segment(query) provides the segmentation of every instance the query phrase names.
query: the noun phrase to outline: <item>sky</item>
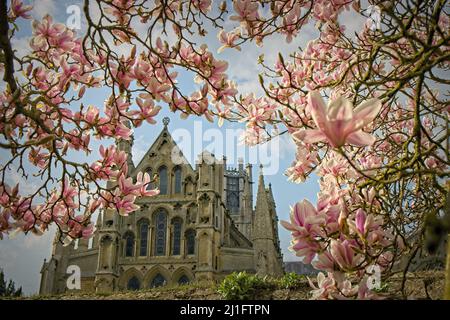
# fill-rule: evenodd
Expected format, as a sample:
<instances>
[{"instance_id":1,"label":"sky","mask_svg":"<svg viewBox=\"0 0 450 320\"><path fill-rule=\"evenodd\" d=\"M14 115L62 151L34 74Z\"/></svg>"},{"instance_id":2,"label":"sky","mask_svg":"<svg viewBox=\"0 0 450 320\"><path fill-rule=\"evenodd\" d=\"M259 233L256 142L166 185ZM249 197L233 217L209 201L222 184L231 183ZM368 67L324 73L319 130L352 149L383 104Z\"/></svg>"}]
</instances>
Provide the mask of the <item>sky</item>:
<instances>
[{"instance_id":1,"label":"sky","mask_svg":"<svg viewBox=\"0 0 450 320\"><path fill-rule=\"evenodd\" d=\"M227 139L227 132L234 134L238 130L244 128L244 123L225 123L220 129L216 123L210 123L204 119L192 116L184 120L177 114L172 113L164 107L156 118L157 124L153 125L145 124L134 131L133 161L137 165L161 130L163 117L170 117L169 129L176 140L181 134L186 138L180 148L192 164L201 149L206 149L214 153L218 159L225 153L229 165L236 167L240 151L245 157L245 162L250 161L249 155L253 150L243 146L232 145L231 139ZM25 294L30 295L38 292L40 280L40 271L43 261L50 258L52 242L55 230L52 228L42 236L27 235L21 234L0 240L0 266L4 271L8 279L13 279L18 286L22 286ZM280 51L285 57L297 48L303 47L318 34L314 26L307 26L290 44L286 44L284 37L274 36L266 40L263 47L258 47L253 44L244 45L241 51L227 50L217 55L218 59L227 60L229 64L228 73L231 79L236 81L239 91L245 93L254 92L257 96L263 94L257 76L262 70L257 63L257 57L263 54L268 65L272 65ZM267 145L261 147L261 152L273 151L269 161L270 166L265 171L265 182L272 184L277 213L280 220L289 220L290 206L306 198L315 204L319 188L316 176L312 176L306 183L295 184L288 181L284 173L295 158L295 145L286 134L272 144L273 149L269 149ZM80 5L78 1L35 0L32 14L33 18L40 20L47 13L53 16L56 21L65 23L69 15L65 12L70 5ZM31 20L26 20L19 23L20 31L13 43L13 48L23 55L27 50L30 33ZM82 102L101 107L108 94L107 89L87 90ZM295 261L300 260L288 249L290 242L290 235L280 224L279 234L285 261ZM343 19L350 33L357 31L362 22L349 14L344 14ZM180 74L179 81L182 89L191 92L196 87L189 74ZM213 52L221 46L216 38L217 30L211 30L204 41ZM11 182L19 182L27 188L34 187L29 182L25 183L16 171L12 170L8 178ZM253 163L254 182L256 182L260 160L267 166L267 159L259 157ZM224 151L211 148L211 136L223 141ZM87 160L96 158L99 143L94 140L92 148L94 151ZM4 154L0 154L0 165L8 158ZM84 155L74 154L75 159L81 159ZM256 194L257 183L253 192Z\"/></svg>"}]
</instances>

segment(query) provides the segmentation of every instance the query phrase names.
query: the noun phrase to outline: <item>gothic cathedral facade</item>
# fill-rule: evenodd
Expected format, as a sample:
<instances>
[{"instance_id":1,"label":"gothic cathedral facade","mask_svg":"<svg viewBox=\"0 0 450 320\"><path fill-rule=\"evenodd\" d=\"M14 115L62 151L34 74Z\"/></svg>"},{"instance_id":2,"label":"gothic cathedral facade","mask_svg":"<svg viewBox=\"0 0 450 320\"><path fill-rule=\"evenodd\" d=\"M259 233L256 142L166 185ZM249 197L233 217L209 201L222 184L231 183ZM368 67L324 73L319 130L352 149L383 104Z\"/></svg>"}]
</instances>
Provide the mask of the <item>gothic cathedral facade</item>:
<instances>
[{"instance_id":1,"label":"gothic cathedral facade","mask_svg":"<svg viewBox=\"0 0 450 320\"><path fill-rule=\"evenodd\" d=\"M203 152L193 168L184 157L169 132L167 117L164 121L164 128L138 165L134 166L131 157L131 142L119 141L119 147L128 153L131 176L135 177L138 172L148 172L154 177L160 194L152 197L144 197L136 200L141 209L126 217L121 216L112 210L107 210L98 214L95 233L91 241L83 239L64 247L57 234L54 241L52 255L49 261L44 261L41 271L40 294L64 293L67 289L68 267L77 265L81 273L81 291L109 292L119 290L134 290L169 285L184 284L192 281L217 280L234 271L244 271L266 275L279 276L283 274L283 264L278 235L278 222L275 203L270 185L266 188L263 175L259 174L255 208L253 204L253 184L252 165L240 161L238 167L233 169L227 167L225 158L219 161L211 153Z\"/></svg>"}]
</instances>

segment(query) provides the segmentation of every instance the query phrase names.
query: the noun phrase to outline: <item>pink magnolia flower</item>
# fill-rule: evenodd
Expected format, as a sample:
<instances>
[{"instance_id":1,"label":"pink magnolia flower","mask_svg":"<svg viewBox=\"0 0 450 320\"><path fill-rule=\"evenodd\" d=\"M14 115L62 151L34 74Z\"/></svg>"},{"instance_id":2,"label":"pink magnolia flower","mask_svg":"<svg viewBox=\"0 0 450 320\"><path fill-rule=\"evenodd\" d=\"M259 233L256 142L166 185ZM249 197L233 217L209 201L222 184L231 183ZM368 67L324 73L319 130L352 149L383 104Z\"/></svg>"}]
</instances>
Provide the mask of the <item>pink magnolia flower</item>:
<instances>
[{"instance_id":1,"label":"pink magnolia flower","mask_svg":"<svg viewBox=\"0 0 450 320\"><path fill-rule=\"evenodd\" d=\"M102 201L99 199L91 199L89 202L89 213L93 213L102 205Z\"/></svg>"},{"instance_id":2,"label":"pink magnolia flower","mask_svg":"<svg viewBox=\"0 0 450 320\"><path fill-rule=\"evenodd\" d=\"M79 73L81 69L79 65L75 64L68 64L66 59L62 58L61 57L60 63L60 67L61 65L62 73L60 74L59 83L59 87L62 91L72 78L76 78L77 74Z\"/></svg>"},{"instance_id":3,"label":"pink magnolia flower","mask_svg":"<svg viewBox=\"0 0 450 320\"><path fill-rule=\"evenodd\" d=\"M261 128L256 126L252 127L247 126L240 139L241 142L245 144L250 146L258 144L264 141L266 141L267 137L267 134L265 130Z\"/></svg>"},{"instance_id":4,"label":"pink magnolia flower","mask_svg":"<svg viewBox=\"0 0 450 320\"><path fill-rule=\"evenodd\" d=\"M310 278L308 278L309 284L313 289L311 293L312 293L312 295L311 299L328 299L332 298L332 292L333 294L336 290L336 282L333 277L332 273L328 272L326 277L324 273L320 272L317 277L317 286L314 284Z\"/></svg>"},{"instance_id":5,"label":"pink magnolia flower","mask_svg":"<svg viewBox=\"0 0 450 320\"><path fill-rule=\"evenodd\" d=\"M329 271L333 271L334 269L335 264L334 260L332 256L329 251L324 251L323 253L319 254L318 255L316 260L312 261L312 265L315 269L320 270Z\"/></svg>"},{"instance_id":6,"label":"pink magnolia flower","mask_svg":"<svg viewBox=\"0 0 450 320\"><path fill-rule=\"evenodd\" d=\"M300 16L300 5L295 5L291 11L283 18L283 26L282 33L286 34L286 42L291 44L293 37L295 37L298 32L298 25L297 27L298 20Z\"/></svg>"},{"instance_id":7,"label":"pink magnolia flower","mask_svg":"<svg viewBox=\"0 0 450 320\"><path fill-rule=\"evenodd\" d=\"M140 189L140 185L134 183L132 178L131 177L127 178L125 178L125 175L121 175L119 178L118 183L120 190L123 195L134 194L136 194L136 190Z\"/></svg>"},{"instance_id":8,"label":"pink magnolia flower","mask_svg":"<svg viewBox=\"0 0 450 320\"><path fill-rule=\"evenodd\" d=\"M211 63L212 67L209 71L208 81L209 81L215 85L218 86L225 80L225 71L227 70L228 66L228 62L227 62L223 60L212 60ZM197 78L197 81L202 80L199 78Z\"/></svg>"},{"instance_id":9,"label":"pink magnolia flower","mask_svg":"<svg viewBox=\"0 0 450 320\"><path fill-rule=\"evenodd\" d=\"M10 6L11 11L11 15L13 19L20 17L21 17L25 19L29 19L31 18L30 14L27 13L33 9L34 8L30 5L24 5L22 1L20 0L11 0L11 8Z\"/></svg>"},{"instance_id":10,"label":"pink magnolia flower","mask_svg":"<svg viewBox=\"0 0 450 320\"><path fill-rule=\"evenodd\" d=\"M157 106L155 107L153 99L149 98L147 99L143 99L137 98L136 101L140 109L139 115L141 115L147 122L151 124L155 124L156 122L153 117L157 115L161 109L161 107Z\"/></svg>"},{"instance_id":11,"label":"pink magnolia flower","mask_svg":"<svg viewBox=\"0 0 450 320\"><path fill-rule=\"evenodd\" d=\"M88 221L90 221L89 217L83 215L79 215L74 218L69 220L67 224L67 227L68 225L70 231L68 233L69 236L74 239L79 238L81 237L86 239L90 238L93 234L93 225Z\"/></svg>"},{"instance_id":12,"label":"pink magnolia flower","mask_svg":"<svg viewBox=\"0 0 450 320\"><path fill-rule=\"evenodd\" d=\"M316 256L318 251L320 251L321 247L319 243L316 241L309 240L305 239L302 239L298 240L294 239L290 248L289 247L290 250L295 252L296 256L301 257L304 264L311 264L311 263Z\"/></svg>"},{"instance_id":13,"label":"pink magnolia flower","mask_svg":"<svg viewBox=\"0 0 450 320\"><path fill-rule=\"evenodd\" d=\"M10 218L10 211L8 210L4 210L0 211L0 240L4 239L3 238L3 231L7 231L7 230L11 229Z\"/></svg>"},{"instance_id":14,"label":"pink magnolia flower","mask_svg":"<svg viewBox=\"0 0 450 320\"><path fill-rule=\"evenodd\" d=\"M264 108L260 108L257 106L253 104L251 104L248 108L248 112L247 110L248 115L242 119L242 121L246 121L248 126L256 126L263 127L266 116Z\"/></svg>"},{"instance_id":15,"label":"pink magnolia flower","mask_svg":"<svg viewBox=\"0 0 450 320\"><path fill-rule=\"evenodd\" d=\"M288 230L292 231L294 237L305 236L312 234L316 234L316 235L321 233L321 225L325 223L325 219L324 215L318 213L316 209L309 201L305 199L301 202L299 202L291 209L290 218L291 222L281 221L282 226Z\"/></svg>"},{"instance_id":16,"label":"pink magnolia flower","mask_svg":"<svg viewBox=\"0 0 450 320\"><path fill-rule=\"evenodd\" d=\"M118 65L116 62L109 62L110 67L111 75L116 85L121 86L128 88L133 80L132 75L132 67L134 64L134 59L124 59L123 55ZM124 33L120 31L120 34Z\"/></svg>"},{"instance_id":17,"label":"pink magnolia flower","mask_svg":"<svg viewBox=\"0 0 450 320\"><path fill-rule=\"evenodd\" d=\"M118 196L114 197L114 208L117 209L118 213L123 216L128 216L128 214L137 210L140 208L138 205L134 204L136 197L136 196L130 194L123 197Z\"/></svg>"},{"instance_id":18,"label":"pink magnolia flower","mask_svg":"<svg viewBox=\"0 0 450 320\"><path fill-rule=\"evenodd\" d=\"M214 105L217 110L217 115L219 119L218 122L218 126L221 127L223 126L224 120L229 118L231 114L231 108L230 108L226 106L222 109L218 103Z\"/></svg>"},{"instance_id":19,"label":"pink magnolia flower","mask_svg":"<svg viewBox=\"0 0 450 320\"><path fill-rule=\"evenodd\" d=\"M373 136L360 130L374 120L381 109L381 101L377 99L371 99L359 105L354 109L351 102L344 97L340 97L331 101L327 107L326 107L320 94L316 91L311 91L308 96L308 104L313 119L318 129L299 130L293 134L294 138L307 143L316 143L320 141L326 141L333 147L338 148L347 143L357 146L363 146L372 145L376 139Z\"/></svg>"},{"instance_id":20,"label":"pink magnolia flower","mask_svg":"<svg viewBox=\"0 0 450 320\"><path fill-rule=\"evenodd\" d=\"M362 235L366 235L365 234L368 229L366 224L366 220L367 221L365 212L361 209L358 209L358 210L355 217L356 230Z\"/></svg>"},{"instance_id":21,"label":"pink magnolia flower","mask_svg":"<svg viewBox=\"0 0 450 320\"><path fill-rule=\"evenodd\" d=\"M330 152L327 156L322 162L318 169L319 169L317 173L320 177L329 174L335 177L344 176L351 168L345 158L335 152Z\"/></svg>"},{"instance_id":22,"label":"pink magnolia flower","mask_svg":"<svg viewBox=\"0 0 450 320\"><path fill-rule=\"evenodd\" d=\"M54 24L51 15L46 15L41 22L35 21L34 20L32 24L34 37L31 40L31 46L36 50L46 50L48 47L47 40L54 38L56 38L59 34L65 30L65 26L63 24L59 23Z\"/></svg>"},{"instance_id":23,"label":"pink magnolia flower","mask_svg":"<svg viewBox=\"0 0 450 320\"><path fill-rule=\"evenodd\" d=\"M223 44L216 52L220 53L226 48L234 48L238 50L238 51L242 51L241 50L240 46L235 46L234 42L239 39L240 33L240 31L238 30L231 32L228 33L223 30L221 30L218 34L218 38L221 44Z\"/></svg>"},{"instance_id":24,"label":"pink magnolia flower","mask_svg":"<svg viewBox=\"0 0 450 320\"><path fill-rule=\"evenodd\" d=\"M28 158L31 163L43 169L47 166L50 154L46 152L41 152L41 148L39 147L37 148L33 148L29 151Z\"/></svg>"},{"instance_id":25,"label":"pink magnolia flower","mask_svg":"<svg viewBox=\"0 0 450 320\"><path fill-rule=\"evenodd\" d=\"M121 122L119 122L114 128L114 133L115 137L124 139L125 140L129 140L132 134L132 130L126 126L126 125Z\"/></svg>"},{"instance_id":26,"label":"pink magnolia flower","mask_svg":"<svg viewBox=\"0 0 450 320\"><path fill-rule=\"evenodd\" d=\"M23 231L28 231L33 228L34 225L36 221L36 219L33 213L33 211L29 210L28 210L23 214L22 219L22 223L21 227Z\"/></svg>"},{"instance_id":27,"label":"pink magnolia flower","mask_svg":"<svg viewBox=\"0 0 450 320\"><path fill-rule=\"evenodd\" d=\"M287 175L289 181L296 183L300 183L306 180L307 175L314 169L318 162L317 157L317 151L308 152L304 152L305 148L300 151L297 151L295 160L290 167L286 170L285 175Z\"/></svg>"},{"instance_id":28,"label":"pink magnolia flower","mask_svg":"<svg viewBox=\"0 0 450 320\"><path fill-rule=\"evenodd\" d=\"M337 240L331 240L330 251L331 255L338 265L344 270L351 269L357 265L360 261L360 256L355 255L355 252L351 244L348 240L341 241Z\"/></svg>"},{"instance_id":29,"label":"pink magnolia flower","mask_svg":"<svg viewBox=\"0 0 450 320\"><path fill-rule=\"evenodd\" d=\"M145 173L139 172L137 176L137 182L140 186L140 187L139 191L141 196L144 196L148 197L158 195L161 191L157 189L150 189L149 186L151 186L151 178L149 174Z\"/></svg>"},{"instance_id":30,"label":"pink magnolia flower","mask_svg":"<svg viewBox=\"0 0 450 320\"><path fill-rule=\"evenodd\" d=\"M75 201L75 197L77 197L78 193L77 189L70 184L67 178L66 178L64 182L65 183L61 183L62 190L62 194L61 195L64 200L64 205L70 208L76 208L77 204L73 201Z\"/></svg>"},{"instance_id":31,"label":"pink magnolia flower","mask_svg":"<svg viewBox=\"0 0 450 320\"><path fill-rule=\"evenodd\" d=\"M84 115L84 120L88 123L92 125L96 123L99 119L99 111L97 107L90 105L88 108L87 112Z\"/></svg>"},{"instance_id":32,"label":"pink magnolia flower","mask_svg":"<svg viewBox=\"0 0 450 320\"><path fill-rule=\"evenodd\" d=\"M231 15L230 20L244 21L252 21L256 20L259 16L258 10L259 4L254 2L251 0L236 0L233 4L234 9L238 16L232 16Z\"/></svg>"},{"instance_id":33,"label":"pink magnolia flower","mask_svg":"<svg viewBox=\"0 0 450 320\"><path fill-rule=\"evenodd\" d=\"M166 93L171 87L169 84L163 83L162 83L154 77L152 77L148 82L147 88L146 88L153 98L155 100L159 102L161 100L168 102L168 97ZM141 95L144 99L147 97L142 96Z\"/></svg>"},{"instance_id":34,"label":"pink magnolia flower","mask_svg":"<svg viewBox=\"0 0 450 320\"><path fill-rule=\"evenodd\" d=\"M378 216L376 217L371 214L366 214L363 209L358 209L355 215L354 221L350 220L348 224L351 231L359 235L362 239L366 239L370 245L378 241L381 244L388 244L387 240L388 234L381 227L383 223L382 217Z\"/></svg>"},{"instance_id":35,"label":"pink magnolia flower","mask_svg":"<svg viewBox=\"0 0 450 320\"><path fill-rule=\"evenodd\" d=\"M49 39L50 45L58 49L60 53L68 52L70 50L74 50L75 48L74 36L73 32L69 29L66 29L62 32L56 37Z\"/></svg>"},{"instance_id":36,"label":"pink magnolia flower","mask_svg":"<svg viewBox=\"0 0 450 320\"><path fill-rule=\"evenodd\" d=\"M210 94L211 94L213 98L212 102L220 102L224 105L232 105L232 103L231 98L235 96L238 92L236 88L236 84L234 82L230 81L223 81L220 88L211 88Z\"/></svg>"},{"instance_id":37,"label":"pink magnolia flower","mask_svg":"<svg viewBox=\"0 0 450 320\"><path fill-rule=\"evenodd\" d=\"M211 0L195 0L193 1L192 2L193 6L203 13L207 13L211 8Z\"/></svg>"}]
</instances>

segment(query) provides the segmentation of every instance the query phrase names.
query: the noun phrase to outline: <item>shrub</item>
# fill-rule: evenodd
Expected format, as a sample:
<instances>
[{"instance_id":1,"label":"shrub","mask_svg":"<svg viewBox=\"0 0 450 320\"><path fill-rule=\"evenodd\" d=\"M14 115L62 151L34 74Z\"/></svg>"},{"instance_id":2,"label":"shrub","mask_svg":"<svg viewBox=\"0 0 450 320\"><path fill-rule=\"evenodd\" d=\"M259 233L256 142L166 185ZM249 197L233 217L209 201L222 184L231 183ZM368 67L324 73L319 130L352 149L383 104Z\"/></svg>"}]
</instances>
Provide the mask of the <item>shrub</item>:
<instances>
[{"instance_id":1,"label":"shrub","mask_svg":"<svg viewBox=\"0 0 450 320\"><path fill-rule=\"evenodd\" d=\"M249 274L245 272L233 272L233 273L225 277L218 287L218 292L224 299L231 300L242 300L251 299L257 289L265 289L270 287L270 281L257 275Z\"/></svg>"},{"instance_id":2,"label":"shrub","mask_svg":"<svg viewBox=\"0 0 450 320\"><path fill-rule=\"evenodd\" d=\"M302 280L306 279L305 278L305 276L297 274L293 272L288 272L290 273L286 273L279 279L278 280L278 284L281 289L296 289L300 287L302 283Z\"/></svg>"}]
</instances>

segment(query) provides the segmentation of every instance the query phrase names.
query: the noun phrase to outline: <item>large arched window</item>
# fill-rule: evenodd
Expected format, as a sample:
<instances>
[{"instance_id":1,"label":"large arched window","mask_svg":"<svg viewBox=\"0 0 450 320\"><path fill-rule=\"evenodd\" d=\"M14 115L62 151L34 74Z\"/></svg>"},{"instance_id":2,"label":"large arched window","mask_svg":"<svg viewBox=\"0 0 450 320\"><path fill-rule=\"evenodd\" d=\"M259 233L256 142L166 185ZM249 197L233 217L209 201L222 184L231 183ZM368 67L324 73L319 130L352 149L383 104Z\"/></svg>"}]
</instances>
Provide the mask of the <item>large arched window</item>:
<instances>
[{"instance_id":1,"label":"large arched window","mask_svg":"<svg viewBox=\"0 0 450 320\"><path fill-rule=\"evenodd\" d=\"M140 239L139 255L142 256L147 256L147 252L148 236L148 232L149 226L147 221L142 221L140 224L140 231L139 229L140 235L139 233L140 238L139 241Z\"/></svg>"},{"instance_id":2,"label":"large arched window","mask_svg":"<svg viewBox=\"0 0 450 320\"><path fill-rule=\"evenodd\" d=\"M177 166L174 170L174 193L176 194L180 194L182 191L182 171L181 167Z\"/></svg>"},{"instance_id":3,"label":"large arched window","mask_svg":"<svg viewBox=\"0 0 450 320\"><path fill-rule=\"evenodd\" d=\"M161 166L158 171L159 179L159 186L160 194L163 195L168 193L168 180L167 169L165 166Z\"/></svg>"},{"instance_id":4,"label":"large arched window","mask_svg":"<svg viewBox=\"0 0 450 320\"><path fill-rule=\"evenodd\" d=\"M167 220L167 216L164 210L161 209L156 213L155 220L156 225L155 226L156 233L155 236L155 249L154 251L156 256L161 256L165 255L166 249L166 240Z\"/></svg>"},{"instance_id":5,"label":"large arched window","mask_svg":"<svg viewBox=\"0 0 450 320\"><path fill-rule=\"evenodd\" d=\"M150 288L153 288L165 286L166 284L167 283L165 278L159 273L153 278L153 279L150 284Z\"/></svg>"},{"instance_id":6,"label":"large arched window","mask_svg":"<svg viewBox=\"0 0 450 320\"><path fill-rule=\"evenodd\" d=\"M130 257L134 256L134 236L131 232L127 232L125 236L125 255L126 257Z\"/></svg>"},{"instance_id":7,"label":"large arched window","mask_svg":"<svg viewBox=\"0 0 450 320\"><path fill-rule=\"evenodd\" d=\"M182 222L181 218L174 218L172 222L173 227L172 242L172 255L180 255L181 241L181 234Z\"/></svg>"},{"instance_id":8,"label":"large arched window","mask_svg":"<svg viewBox=\"0 0 450 320\"><path fill-rule=\"evenodd\" d=\"M227 209L233 214L235 214L239 212L239 206L240 208L239 199L239 178L237 177L227 177L226 181L227 187L226 185L227 199Z\"/></svg>"},{"instance_id":9,"label":"large arched window","mask_svg":"<svg viewBox=\"0 0 450 320\"><path fill-rule=\"evenodd\" d=\"M192 229L191 229L186 232L186 253L187 255L191 255L195 254L195 231Z\"/></svg>"}]
</instances>

